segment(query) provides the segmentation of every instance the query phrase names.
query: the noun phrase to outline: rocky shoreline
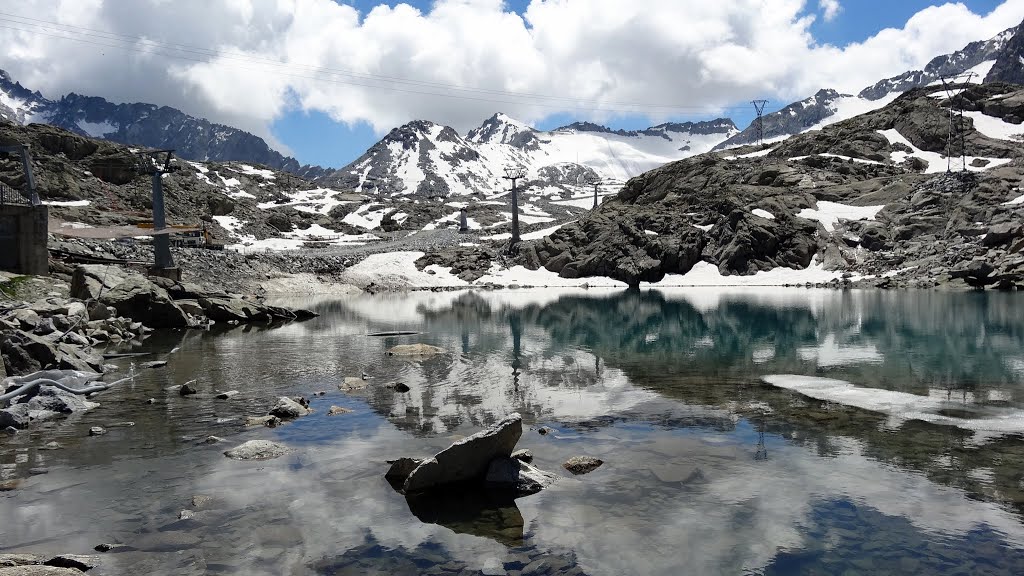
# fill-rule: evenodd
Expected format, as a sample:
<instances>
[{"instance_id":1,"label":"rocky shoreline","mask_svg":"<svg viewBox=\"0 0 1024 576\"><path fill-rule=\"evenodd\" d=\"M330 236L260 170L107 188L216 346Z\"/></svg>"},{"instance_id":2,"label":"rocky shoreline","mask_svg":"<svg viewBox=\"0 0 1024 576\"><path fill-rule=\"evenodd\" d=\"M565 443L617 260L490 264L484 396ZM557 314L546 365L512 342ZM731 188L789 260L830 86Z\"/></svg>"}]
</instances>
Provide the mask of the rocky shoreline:
<instances>
[{"instance_id":1,"label":"rocky shoreline","mask_svg":"<svg viewBox=\"0 0 1024 576\"><path fill-rule=\"evenodd\" d=\"M269 324L309 319L318 315L307 310L271 306L252 298L221 292L207 291L193 284L160 278L147 278L141 274L110 265L79 265L73 268L66 294L60 287L60 274L47 287L56 289L32 300L0 299L0 349L3 358L0 375L4 384L0 396L15 391L22 384L16 377L48 371L62 370L81 375L80 383L96 379L117 368L105 361L124 346L138 345L157 329L192 329L207 330L219 323L231 325L255 323ZM40 421L53 420L61 415L90 409L93 405L72 393L45 385L12 399L9 406L0 406L0 429L14 434ZM141 367L160 367L158 362ZM116 351L105 356L107 349Z\"/></svg>"}]
</instances>

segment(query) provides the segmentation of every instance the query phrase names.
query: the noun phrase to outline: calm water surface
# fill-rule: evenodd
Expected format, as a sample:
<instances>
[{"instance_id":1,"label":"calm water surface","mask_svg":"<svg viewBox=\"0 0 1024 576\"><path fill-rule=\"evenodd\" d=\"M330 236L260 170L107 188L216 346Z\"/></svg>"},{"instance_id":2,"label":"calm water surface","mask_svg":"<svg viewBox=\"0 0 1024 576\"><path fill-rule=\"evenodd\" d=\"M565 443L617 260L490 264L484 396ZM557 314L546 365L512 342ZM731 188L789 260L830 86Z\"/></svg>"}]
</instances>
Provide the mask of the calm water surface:
<instances>
[{"instance_id":1,"label":"calm water surface","mask_svg":"<svg viewBox=\"0 0 1024 576\"><path fill-rule=\"evenodd\" d=\"M1024 574L1024 433L995 435L903 418L899 410L880 413L810 398L761 383L770 374L816 375L943 401L945 413L962 417L990 409L1012 414L1024 408L1024 298L1018 295L751 289L650 292L550 291L423 293L298 302L322 313L320 319L278 327L167 334L148 340L139 350L170 362L165 369L143 371L131 384L98 396L101 407L75 419L0 440L0 479L24 478L18 490L0 493L0 551L89 552L99 543L125 542L132 549L103 555L100 573L115 574L915 574ZM409 503L382 479L390 457L428 455L516 410L527 427L519 446L533 450L536 465L563 477L544 492L508 503L465 492ZM316 413L279 429L245 429L243 416L265 413L278 395L310 396ZM291 446L291 454L268 462L235 462L222 456L224 448L259 437ZM420 362L383 355L392 345L415 342L438 345L450 353ZM592 474L573 478L560 465L572 455L593 455L607 462ZM373 375L366 390L347 394L337 388L345 376ZM182 399L166 388L196 378L202 395ZM419 330L419 336L368 338L370 331ZM231 401L213 400L213 391L241 390ZM209 433L228 439L222 446L200 444ZM402 395L384 387L397 380L412 388ZM330 405L349 407L351 414L327 417ZM87 437L94 424L109 427L107 436ZM181 510L195 510L194 519L178 520ZM54 439L63 449L39 450Z\"/></svg>"}]
</instances>

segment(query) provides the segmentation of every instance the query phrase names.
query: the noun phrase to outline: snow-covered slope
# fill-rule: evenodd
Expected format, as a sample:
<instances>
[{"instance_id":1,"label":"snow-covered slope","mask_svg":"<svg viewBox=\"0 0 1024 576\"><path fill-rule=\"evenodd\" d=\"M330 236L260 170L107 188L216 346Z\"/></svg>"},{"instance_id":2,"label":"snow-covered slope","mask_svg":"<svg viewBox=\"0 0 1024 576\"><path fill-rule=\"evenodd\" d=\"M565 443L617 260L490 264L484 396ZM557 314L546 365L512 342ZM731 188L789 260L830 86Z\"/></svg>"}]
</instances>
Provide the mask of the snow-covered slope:
<instances>
[{"instance_id":1,"label":"snow-covered slope","mask_svg":"<svg viewBox=\"0 0 1024 576\"><path fill-rule=\"evenodd\" d=\"M560 190L574 189L595 179L622 181L669 162L709 151L717 144L738 132L734 124L726 119L697 123L665 124L639 131L617 131L591 124L577 123L550 131L540 131L498 112L464 137L451 128L426 121L415 121L393 130L353 163L327 177L323 182L336 187L389 194L437 197L498 193L507 188L505 168L516 168L525 171L527 186Z\"/></svg>"},{"instance_id":2,"label":"snow-covered slope","mask_svg":"<svg viewBox=\"0 0 1024 576\"><path fill-rule=\"evenodd\" d=\"M792 135L816 129L882 108L904 92L917 87L940 84L942 75L969 72L975 73L972 82L1006 80L1002 77L996 78L990 74L998 60L1017 64L1017 69L1024 75L1024 61L1008 58L1007 52L1024 41L1018 34L1024 27L1018 26L1007 30L986 41L973 42L960 51L936 57L922 70L909 71L895 77L884 79L864 89L856 95L842 94L830 89L824 89L809 98L788 105L763 117L765 141L780 140ZM757 142L756 123L716 147L723 149ZM1002 76L1013 76L1005 70L1008 64L1000 68Z\"/></svg>"}]
</instances>

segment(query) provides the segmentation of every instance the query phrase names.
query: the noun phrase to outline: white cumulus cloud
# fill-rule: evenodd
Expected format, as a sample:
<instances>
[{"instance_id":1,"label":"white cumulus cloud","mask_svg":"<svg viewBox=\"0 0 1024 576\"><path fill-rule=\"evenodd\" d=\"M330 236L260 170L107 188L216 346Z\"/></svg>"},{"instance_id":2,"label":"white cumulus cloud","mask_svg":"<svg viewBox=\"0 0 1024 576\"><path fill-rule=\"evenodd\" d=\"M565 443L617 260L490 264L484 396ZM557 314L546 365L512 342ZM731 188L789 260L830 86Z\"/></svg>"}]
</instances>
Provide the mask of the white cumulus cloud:
<instances>
[{"instance_id":1,"label":"white cumulus cloud","mask_svg":"<svg viewBox=\"0 0 1024 576\"><path fill-rule=\"evenodd\" d=\"M825 21L832 21L837 17L842 8L839 0L819 0L819 6Z\"/></svg>"},{"instance_id":2,"label":"white cumulus cloud","mask_svg":"<svg viewBox=\"0 0 1024 576\"><path fill-rule=\"evenodd\" d=\"M430 119L465 131L499 110L531 123L561 113L601 121L626 111L656 120L728 112L720 108L764 96L781 105L827 87L854 93L882 78L924 66L934 56L959 49L971 41L988 38L1024 19L1024 0L1006 0L987 15L976 14L957 2L930 7L914 15L903 28L883 30L862 42L845 46L822 45L810 33L819 8L826 18L840 6L836 0L710 1L702 0L532 0L522 15L510 11L502 0L436 0L425 11L405 4L380 4L367 11L329 0L214 0L172 3L165 0L25 0L0 9L0 66L25 85L54 98L68 92L102 96L116 102L142 101L171 106L268 137L273 120L292 110L320 111L345 124L366 123L381 133L412 119Z\"/></svg>"}]
</instances>

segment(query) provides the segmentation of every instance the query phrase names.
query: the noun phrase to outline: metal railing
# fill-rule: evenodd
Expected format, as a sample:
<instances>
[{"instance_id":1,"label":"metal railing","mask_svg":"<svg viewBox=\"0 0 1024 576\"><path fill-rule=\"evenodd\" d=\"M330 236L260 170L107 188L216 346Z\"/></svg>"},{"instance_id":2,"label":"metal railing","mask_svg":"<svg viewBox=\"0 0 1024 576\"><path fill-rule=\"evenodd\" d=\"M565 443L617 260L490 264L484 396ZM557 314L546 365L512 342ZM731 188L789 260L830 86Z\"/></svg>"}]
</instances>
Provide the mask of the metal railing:
<instances>
[{"instance_id":1,"label":"metal railing","mask_svg":"<svg viewBox=\"0 0 1024 576\"><path fill-rule=\"evenodd\" d=\"M26 206L31 205L29 198L25 197L21 192L5 184L0 183L0 206L7 205L22 205Z\"/></svg>"}]
</instances>

